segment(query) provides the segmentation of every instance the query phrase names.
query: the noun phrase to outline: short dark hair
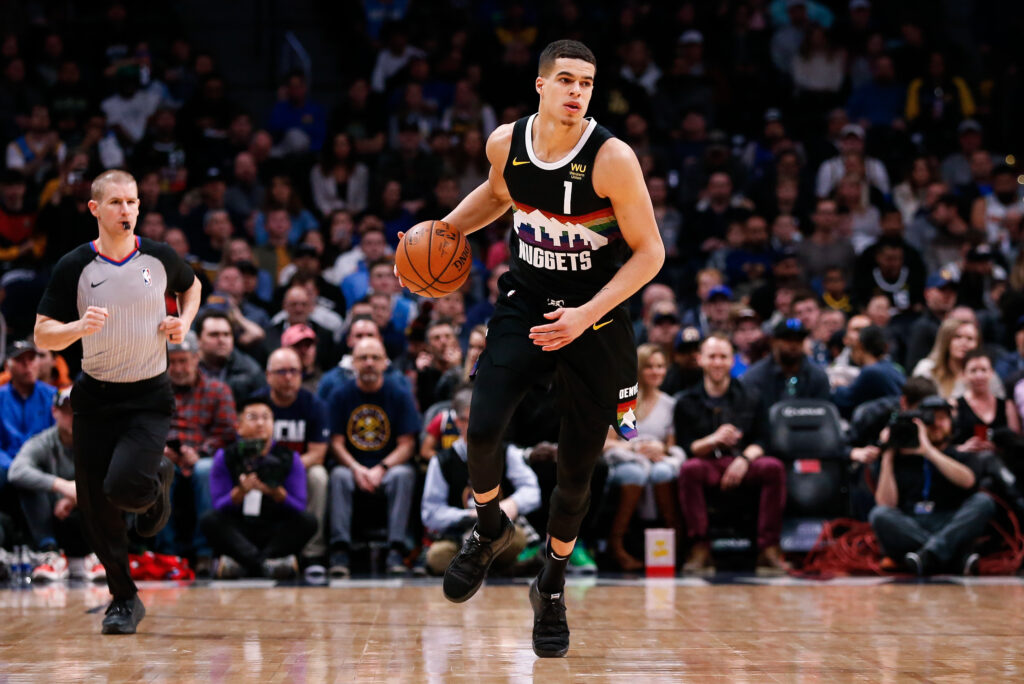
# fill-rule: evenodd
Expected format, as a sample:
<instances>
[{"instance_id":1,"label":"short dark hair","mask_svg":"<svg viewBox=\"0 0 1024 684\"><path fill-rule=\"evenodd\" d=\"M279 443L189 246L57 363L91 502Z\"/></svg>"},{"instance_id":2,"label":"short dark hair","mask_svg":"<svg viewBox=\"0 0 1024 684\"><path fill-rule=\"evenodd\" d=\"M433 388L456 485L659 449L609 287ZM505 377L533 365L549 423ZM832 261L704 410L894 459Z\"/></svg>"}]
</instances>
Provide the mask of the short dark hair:
<instances>
[{"instance_id":1,"label":"short dark hair","mask_svg":"<svg viewBox=\"0 0 1024 684\"><path fill-rule=\"evenodd\" d=\"M988 359L991 366L994 366L991 356L983 349L979 347L971 350L966 353L963 362L963 368L966 368L969 361L979 358L984 358Z\"/></svg>"},{"instance_id":2,"label":"short dark hair","mask_svg":"<svg viewBox=\"0 0 1024 684\"><path fill-rule=\"evenodd\" d=\"M389 256L384 256L375 260L368 265L367 273L368 273L379 266L386 265L384 266L394 267L394 259Z\"/></svg>"},{"instance_id":3,"label":"short dark hair","mask_svg":"<svg viewBox=\"0 0 1024 684\"><path fill-rule=\"evenodd\" d=\"M883 330L879 326L871 325L862 329L859 333L859 341L863 350L873 357L878 358L885 356L888 352L888 343Z\"/></svg>"},{"instance_id":4,"label":"short dark hair","mask_svg":"<svg viewBox=\"0 0 1024 684\"><path fill-rule=\"evenodd\" d=\"M430 331L436 327L447 326L451 327L454 332L455 328L455 325L451 318L443 317L434 320L429 323L426 328L426 332L429 334Z\"/></svg>"},{"instance_id":5,"label":"short dark hair","mask_svg":"<svg viewBox=\"0 0 1024 684\"><path fill-rule=\"evenodd\" d=\"M902 393L908 407L913 407L919 404L925 397L938 394L938 387L936 383L929 378L915 376L908 379L904 385Z\"/></svg>"},{"instance_id":6,"label":"short dark hair","mask_svg":"<svg viewBox=\"0 0 1024 684\"><path fill-rule=\"evenodd\" d=\"M197 335L201 336L206 321L213 319L220 319L228 322L230 328L233 330L233 326L230 318L226 312L216 309L204 309L197 317L194 326Z\"/></svg>"},{"instance_id":7,"label":"short dark hair","mask_svg":"<svg viewBox=\"0 0 1024 684\"><path fill-rule=\"evenodd\" d=\"M795 306L799 302L810 300L814 302L820 309L821 305L821 299L816 293L808 289L802 289L795 292L792 298L791 306Z\"/></svg>"},{"instance_id":8,"label":"short dark hair","mask_svg":"<svg viewBox=\"0 0 1024 684\"><path fill-rule=\"evenodd\" d=\"M562 39L555 41L547 45L540 55L539 60L538 73L542 75L552 68L556 59L563 58L578 59L592 64L596 67L596 59L593 53L589 48L579 41Z\"/></svg>"}]
</instances>

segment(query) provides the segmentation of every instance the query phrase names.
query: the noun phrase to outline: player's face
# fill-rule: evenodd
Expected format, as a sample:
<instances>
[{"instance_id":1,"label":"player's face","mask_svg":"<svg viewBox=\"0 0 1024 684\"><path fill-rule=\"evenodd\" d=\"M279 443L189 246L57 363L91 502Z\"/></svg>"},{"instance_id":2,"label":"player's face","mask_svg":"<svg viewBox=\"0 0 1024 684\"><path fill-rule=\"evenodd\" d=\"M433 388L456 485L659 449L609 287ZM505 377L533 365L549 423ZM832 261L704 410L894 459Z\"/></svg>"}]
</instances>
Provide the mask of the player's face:
<instances>
[{"instance_id":1,"label":"player's face","mask_svg":"<svg viewBox=\"0 0 1024 684\"><path fill-rule=\"evenodd\" d=\"M538 75L535 86L540 96L540 110L554 119L564 124L572 124L582 119L585 115L592 95L595 72L595 66L583 60L570 58L557 58L546 74Z\"/></svg>"},{"instance_id":2,"label":"player's face","mask_svg":"<svg viewBox=\"0 0 1024 684\"><path fill-rule=\"evenodd\" d=\"M106 185L103 197L97 201L91 199L88 205L92 214L97 218L101 230L119 233L123 232L123 223L128 222L134 231L139 214L139 202L137 185L133 182L113 182Z\"/></svg>"}]
</instances>

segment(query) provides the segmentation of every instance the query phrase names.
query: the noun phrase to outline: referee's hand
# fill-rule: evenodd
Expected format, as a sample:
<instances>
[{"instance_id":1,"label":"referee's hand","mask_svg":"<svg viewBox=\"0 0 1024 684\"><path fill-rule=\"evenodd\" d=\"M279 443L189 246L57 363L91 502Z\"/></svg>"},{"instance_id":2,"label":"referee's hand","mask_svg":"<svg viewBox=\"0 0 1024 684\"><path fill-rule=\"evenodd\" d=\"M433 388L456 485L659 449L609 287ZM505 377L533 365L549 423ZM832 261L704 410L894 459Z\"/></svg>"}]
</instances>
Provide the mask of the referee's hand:
<instances>
[{"instance_id":1,"label":"referee's hand","mask_svg":"<svg viewBox=\"0 0 1024 684\"><path fill-rule=\"evenodd\" d=\"M181 343L186 333L182 320L175 316L168 316L158 325L158 331L165 335L168 341L173 344Z\"/></svg>"},{"instance_id":2,"label":"referee's hand","mask_svg":"<svg viewBox=\"0 0 1024 684\"><path fill-rule=\"evenodd\" d=\"M86 311L85 315L80 318L83 336L87 336L95 333L102 329L109 314L106 308L95 306L89 306Z\"/></svg>"}]
</instances>

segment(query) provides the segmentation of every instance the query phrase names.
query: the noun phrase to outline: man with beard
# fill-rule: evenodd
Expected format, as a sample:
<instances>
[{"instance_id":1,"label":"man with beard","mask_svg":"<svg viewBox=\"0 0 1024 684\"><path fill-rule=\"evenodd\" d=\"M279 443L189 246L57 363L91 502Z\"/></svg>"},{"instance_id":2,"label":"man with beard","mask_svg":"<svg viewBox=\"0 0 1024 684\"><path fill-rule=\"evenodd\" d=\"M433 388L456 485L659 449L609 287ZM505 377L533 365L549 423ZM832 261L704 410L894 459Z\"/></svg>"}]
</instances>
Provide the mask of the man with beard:
<instances>
[{"instance_id":1,"label":"man with beard","mask_svg":"<svg viewBox=\"0 0 1024 684\"><path fill-rule=\"evenodd\" d=\"M385 375L387 357L381 340L370 337L357 342L353 353L354 377L333 393L328 400L333 451L338 461L330 473L330 573L332 577L347 577L350 573L349 551L352 540L352 521L354 497L357 488L367 494L382 494L387 497L389 550L385 563L389 574L405 574L406 533L416 477L414 469L408 462L413 454L420 423L412 393L396 380Z\"/></svg>"},{"instance_id":2,"label":"man with beard","mask_svg":"<svg viewBox=\"0 0 1024 684\"><path fill-rule=\"evenodd\" d=\"M248 355L235 348L235 343L231 318L226 312L210 309L201 312L196 321L195 329L198 333L199 359L200 370L208 377L216 379L227 384L231 391L236 403L252 394L265 385L263 374L257 362Z\"/></svg>"},{"instance_id":3,"label":"man with beard","mask_svg":"<svg viewBox=\"0 0 1024 684\"><path fill-rule=\"evenodd\" d=\"M770 355L752 365L741 378L742 382L749 387L756 389L766 410L780 400L802 398L830 400L830 389L827 374L807 357L804 351L804 344L809 332L800 319L791 318L779 322L774 328Z\"/></svg>"},{"instance_id":4,"label":"man with beard","mask_svg":"<svg viewBox=\"0 0 1024 684\"><path fill-rule=\"evenodd\" d=\"M668 369L660 389L667 394L673 396L698 384L702 380L703 374L699 364L699 352L703 337L699 329L695 327L687 327L680 331L675 341L674 352L671 356L672 362Z\"/></svg>"}]
</instances>

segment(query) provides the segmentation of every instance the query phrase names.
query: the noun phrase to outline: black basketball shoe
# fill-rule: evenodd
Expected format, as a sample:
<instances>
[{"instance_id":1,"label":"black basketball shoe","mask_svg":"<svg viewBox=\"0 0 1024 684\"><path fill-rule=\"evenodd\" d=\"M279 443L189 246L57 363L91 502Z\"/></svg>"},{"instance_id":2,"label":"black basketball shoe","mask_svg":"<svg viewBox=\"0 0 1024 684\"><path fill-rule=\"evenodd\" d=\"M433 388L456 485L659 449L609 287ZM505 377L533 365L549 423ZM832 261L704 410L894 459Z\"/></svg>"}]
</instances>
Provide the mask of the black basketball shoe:
<instances>
[{"instance_id":1,"label":"black basketball shoe","mask_svg":"<svg viewBox=\"0 0 1024 684\"><path fill-rule=\"evenodd\" d=\"M509 547L515 534L515 526L502 511L502 532L493 540L480 535L476 526L464 542L459 552L451 562L443 577L443 593L450 602L460 603L466 601L476 593L482 584L489 568L495 558Z\"/></svg>"},{"instance_id":2,"label":"black basketball shoe","mask_svg":"<svg viewBox=\"0 0 1024 684\"><path fill-rule=\"evenodd\" d=\"M536 655L543 658L563 657L568 653L570 633L566 618L566 608L564 596L564 589L558 593L546 594L539 590L539 574L530 585L529 598L534 612L533 641L533 649Z\"/></svg>"},{"instance_id":3,"label":"black basketball shoe","mask_svg":"<svg viewBox=\"0 0 1024 684\"><path fill-rule=\"evenodd\" d=\"M137 594L130 599L114 600L107 609L105 617L102 623L102 634L135 634L138 623L144 618L146 612L143 604Z\"/></svg>"},{"instance_id":4,"label":"black basketball shoe","mask_svg":"<svg viewBox=\"0 0 1024 684\"><path fill-rule=\"evenodd\" d=\"M175 474L175 466L168 458L162 457L158 472L158 477L160 481L160 490L157 498L153 505L144 512L137 515L135 527L139 535L143 537L154 537L167 523L171 513L171 488Z\"/></svg>"}]
</instances>

